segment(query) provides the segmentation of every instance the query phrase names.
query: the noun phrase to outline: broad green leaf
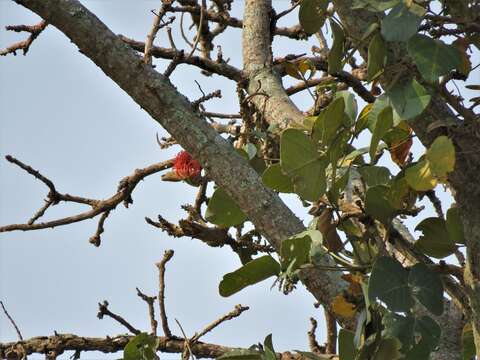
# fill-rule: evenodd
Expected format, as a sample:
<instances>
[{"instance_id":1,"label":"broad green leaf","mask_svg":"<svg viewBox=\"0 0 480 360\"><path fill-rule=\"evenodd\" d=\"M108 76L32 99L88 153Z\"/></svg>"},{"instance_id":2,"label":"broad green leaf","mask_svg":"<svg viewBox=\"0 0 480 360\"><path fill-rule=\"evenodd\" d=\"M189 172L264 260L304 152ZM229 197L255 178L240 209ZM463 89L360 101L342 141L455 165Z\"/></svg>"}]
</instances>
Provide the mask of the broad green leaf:
<instances>
[{"instance_id":1,"label":"broad green leaf","mask_svg":"<svg viewBox=\"0 0 480 360\"><path fill-rule=\"evenodd\" d=\"M251 143L246 143L243 148L245 152L246 152L248 156L248 160L250 160L256 155L257 151L257 149L255 145Z\"/></svg>"},{"instance_id":2,"label":"broad green leaf","mask_svg":"<svg viewBox=\"0 0 480 360\"><path fill-rule=\"evenodd\" d=\"M336 167L338 160L342 158L347 150L349 142L351 138L351 134L349 129L345 129L339 132L335 137L333 141L328 148L327 155L332 165L332 167Z\"/></svg>"},{"instance_id":3,"label":"broad green leaf","mask_svg":"<svg viewBox=\"0 0 480 360\"><path fill-rule=\"evenodd\" d=\"M433 39L424 35L419 34L412 36L408 42L408 52L413 59L419 71L424 79L431 83L435 83L439 77L447 74L452 70L460 66L462 60L459 52L455 46L445 44L443 41Z\"/></svg>"},{"instance_id":4,"label":"broad green leaf","mask_svg":"<svg viewBox=\"0 0 480 360\"><path fill-rule=\"evenodd\" d=\"M339 91L335 93L335 99L342 97L344 99L345 109L345 113L348 117L350 121L349 120L348 127L352 126L351 125L355 120L357 115L358 109L357 101L356 101L355 97L351 92L347 91Z\"/></svg>"},{"instance_id":5,"label":"broad green leaf","mask_svg":"<svg viewBox=\"0 0 480 360\"><path fill-rule=\"evenodd\" d=\"M254 350L246 349L236 349L221 355L222 356L216 358L216 360L263 360L262 355L260 352Z\"/></svg>"},{"instance_id":6,"label":"broad green leaf","mask_svg":"<svg viewBox=\"0 0 480 360\"><path fill-rule=\"evenodd\" d=\"M394 338L390 338L386 339L382 339L379 344L377 349L371 360L384 360L386 359L390 360L394 360L403 359L403 355L400 353L401 343L398 339Z\"/></svg>"},{"instance_id":7,"label":"broad green leaf","mask_svg":"<svg viewBox=\"0 0 480 360\"><path fill-rule=\"evenodd\" d=\"M321 158L313 141L305 134L301 130L293 129L286 129L282 134L280 144L280 153L282 172L292 179L295 192L305 200L316 201L319 197L325 193L326 185L325 169L327 165L327 159Z\"/></svg>"},{"instance_id":8,"label":"broad green leaf","mask_svg":"<svg viewBox=\"0 0 480 360\"><path fill-rule=\"evenodd\" d=\"M396 178L390 188L388 196L388 200L391 206L396 209L400 210L405 209L408 204L410 198L411 190L404 176Z\"/></svg>"},{"instance_id":9,"label":"broad green leaf","mask_svg":"<svg viewBox=\"0 0 480 360\"><path fill-rule=\"evenodd\" d=\"M378 97L372 105L371 109L367 115L368 127L373 134L379 114L387 107L393 107L390 100L387 96L387 94L383 94ZM398 126L402 119L399 116L396 111L393 111L393 124L395 127Z\"/></svg>"},{"instance_id":10,"label":"broad green leaf","mask_svg":"<svg viewBox=\"0 0 480 360\"><path fill-rule=\"evenodd\" d=\"M237 225L242 223L246 220L246 216L229 195L221 188L217 188L210 199L205 215L206 220L221 227L228 227Z\"/></svg>"},{"instance_id":11,"label":"broad green leaf","mask_svg":"<svg viewBox=\"0 0 480 360\"><path fill-rule=\"evenodd\" d=\"M354 132L356 137L365 129L369 126L368 125L369 115L373 107L373 104L367 104L361 111L355 124L355 130Z\"/></svg>"},{"instance_id":12,"label":"broad green leaf","mask_svg":"<svg viewBox=\"0 0 480 360\"><path fill-rule=\"evenodd\" d=\"M426 153L426 157L429 163L429 166L433 175L439 178L444 178L450 172L454 170L455 162L455 149L453 144L451 140L446 136L443 135L436 138L429 148Z\"/></svg>"},{"instance_id":13,"label":"broad green leaf","mask_svg":"<svg viewBox=\"0 0 480 360\"><path fill-rule=\"evenodd\" d=\"M415 319L407 315L407 317L390 312L386 312L382 318L382 322L384 326L384 332L385 337L393 337L398 339L402 344L402 350L408 349L414 342L414 331Z\"/></svg>"},{"instance_id":14,"label":"broad green leaf","mask_svg":"<svg viewBox=\"0 0 480 360\"><path fill-rule=\"evenodd\" d=\"M379 142L382 137L392 128L393 124L393 116L391 107L386 107L379 113L372 136L371 140L369 153L370 157L370 162L373 163L375 159Z\"/></svg>"},{"instance_id":15,"label":"broad green leaf","mask_svg":"<svg viewBox=\"0 0 480 360\"><path fill-rule=\"evenodd\" d=\"M354 0L352 8L354 9L361 8L374 12L379 12L384 11L395 6L401 2L403 0Z\"/></svg>"},{"instance_id":16,"label":"broad green leaf","mask_svg":"<svg viewBox=\"0 0 480 360\"><path fill-rule=\"evenodd\" d=\"M433 175L430 168L429 164L427 160L421 160L416 164L407 168L405 172L405 177L408 183L414 190L421 191L427 191L433 189L437 184L437 180Z\"/></svg>"},{"instance_id":17,"label":"broad green leaf","mask_svg":"<svg viewBox=\"0 0 480 360\"><path fill-rule=\"evenodd\" d=\"M373 187L379 185L388 185L390 181L390 176L391 176L389 168L378 166L373 166L369 165L358 168L358 170L361 174L362 178L368 187Z\"/></svg>"},{"instance_id":18,"label":"broad green leaf","mask_svg":"<svg viewBox=\"0 0 480 360\"><path fill-rule=\"evenodd\" d=\"M273 346L272 338L272 334L268 334L264 341L264 356L262 360L277 360L277 359Z\"/></svg>"},{"instance_id":19,"label":"broad green leaf","mask_svg":"<svg viewBox=\"0 0 480 360\"><path fill-rule=\"evenodd\" d=\"M447 211L446 218L446 227L450 238L456 243L465 244L464 231L463 224L459 214L457 206L453 206Z\"/></svg>"},{"instance_id":20,"label":"broad green leaf","mask_svg":"<svg viewBox=\"0 0 480 360\"><path fill-rule=\"evenodd\" d=\"M312 132L312 136L313 140L321 143L321 145L326 146L330 145L334 138L344 119L345 113L345 102L343 97L339 97L331 102L318 116L314 124Z\"/></svg>"},{"instance_id":21,"label":"broad green leaf","mask_svg":"<svg viewBox=\"0 0 480 360\"><path fill-rule=\"evenodd\" d=\"M338 338L339 356L340 360L355 360L355 356L356 352L354 344L354 333L348 330L342 328L339 332Z\"/></svg>"},{"instance_id":22,"label":"broad green leaf","mask_svg":"<svg viewBox=\"0 0 480 360\"><path fill-rule=\"evenodd\" d=\"M312 242L311 243L310 253L309 254L311 263L315 264L320 266L325 264L325 259L326 251L323 246L323 236L320 231L313 229L309 229L311 230L307 230L308 236L309 235Z\"/></svg>"},{"instance_id":23,"label":"broad green leaf","mask_svg":"<svg viewBox=\"0 0 480 360\"><path fill-rule=\"evenodd\" d=\"M437 346L439 342L441 334L441 329L435 320L428 316L423 316L420 318L416 318L415 325L414 329L416 333L421 335L421 339L420 343L423 343L424 346L428 347L430 351L434 350Z\"/></svg>"},{"instance_id":24,"label":"broad green leaf","mask_svg":"<svg viewBox=\"0 0 480 360\"><path fill-rule=\"evenodd\" d=\"M281 245L281 249L280 253L282 261L283 268L288 268L292 271L294 271L303 265L310 262L310 251L312 243L312 240L306 231L283 241ZM295 263L292 265L293 261Z\"/></svg>"},{"instance_id":25,"label":"broad green leaf","mask_svg":"<svg viewBox=\"0 0 480 360\"><path fill-rule=\"evenodd\" d=\"M431 218L427 218L418 224L415 230L424 232L423 234L415 244L416 249L430 256L440 259L452 254L455 250L456 246L454 242L450 237L446 228L445 220L440 218L432 217Z\"/></svg>"},{"instance_id":26,"label":"broad green leaf","mask_svg":"<svg viewBox=\"0 0 480 360\"><path fill-rule=\"evenodd\" d=\"M405 83L396 83L387 93L388 98L390 99L393 110L397 113L400 119L405 120L413 119L414 118L422 113L430 103L431 97L423 86L418 83L415 79L412 79Z\"/></svg>"},{"instance_id":27,"label":"broad green leaf","mask_svg":"<svg viewBox=\"0 0 480 360\"><path fill-rule=\"evenodd\" d=\"M374 264L371 274L368 288L369 298L372 302L377 298L384 302L391 311L400 312L406 312L410 310L414 303L410 289L408 285L408 273L397 260L389 257L379 257Z\"/></svg>"},{"instance_id":28,"label":"broad green leaf","mask_svg":"<svg viewBox=\"0 0 480 360\"><path fill-rule=\"evenodd\" d=\"M387 48L385 43L379 32L371 39L368 49L368 56L367 79L368 81L372 81L382 73L386 64L387 60Z\"/></svg>"},{"instance_id":29,"label":"broad green leaf","mask_svg":"<svg viewBox=\"0 0 480 360\"><path fill-rule=\"evenodd\" d=\"M146 333L141 333L130 339L130 340L125 347L124 350L123 360L154 360L156 357L156 351L158 344L158 339L154 336L150 335Z\"/></svg>"},{"instance_id":30,"label":"broad green leaf","mask_svg":"<svg viewBox=\"0 0 480 360\"><path fill-rule=\"evenodd\" d=\"M300 5L299 16L299 21L301 25L305 32L309 34L313 34L317 32L323 25L325 21L327 7L328 7L329 0L303 0Z\"/></svg>"},{"instance_id":31,"label":"broad green leaf","mask_svg":"<svg viewBox=\"0 0 480 360\"><path fill-rule=\"evenodd\" d=\"M333 38L333 43L329 52L328 57L328 73L333 75L341 71L343 67L342 65L342 61L344 54L344 49L345 35L341 26L334 21L330 19L330 26L332 30Z\"/></svg>"},{"instance_id":32,"label":"broad green leaf","mask_svg":"<svg viewBox=\"0 0 480 360\"><path fill-rule=\"evenodd\" d=\"M268 167L265 171L262 176L262 180L264 184L270 188L279 192L286 193L290 193L294 192L293 184L290 178L282 173L280 164L278 163Z\"/></svg>"},{"instance_id":33,"label":"broad green leaf","mask_svg":"<svg viewBox=\"0 0 480 360\"><path fill-rule=\"evenodd\" d=\"M372 217L382 222L383 224L388 225L390 221L391 221L395 214L395 209L393 208L388 200L389 189L387 186L379 185L378 186L370 187L367 191L365 197L365 212Z\"/></svg>"},{"instance_id":34,"label":"broad green leaf","mask_svg":"<svg viewBox=\"0 0 480 360\"><path fill-rule=\"evenodd\" d=\"M416 33L425 13L425 9L417 4L413 4L408 7L403 2L394 7L382 21L381 24L381 34L386 41L393 42L405 42Z\"/></svg>"},{"instance_id":35,"label":"broad green leaf","mask_svg":"<svg viewBox=\"0 0 480 360\"><path fill-rule=\"evenodd\" d=\"M278 275L280 271L280 266L278 262L269 255L266 255L252 260L243 266L233 272L225 274L219 285L219 292L221 296L226 297L233 295L244 288L262 281L272 276Z\"/></svg>"},{"instance_id":36,"label":"broad green leaf","mask_svg":"<svg viewBox=\"0 0 480 360\"><path fill-rule=\"evenodd\" d=\"M439 316L443 313L443 285L438 273L431 270L423 263L417 263L411 268L408 280L409 285L412 289L412 293L419 301L423 305L433 314Z\"/></svg>"},{"instance_id":37,"label":"broad green leaf","mask_svg":"<svg viewBox=\"0 0 480 360\"><path fill-rule=\"evenodd\" d=\"M475 357L476 353L476 350L474 340L474 336L472 327L471 323L467 323L464 327L462 333L462 360L470 360Z\"/></svg>"}]
</instances>

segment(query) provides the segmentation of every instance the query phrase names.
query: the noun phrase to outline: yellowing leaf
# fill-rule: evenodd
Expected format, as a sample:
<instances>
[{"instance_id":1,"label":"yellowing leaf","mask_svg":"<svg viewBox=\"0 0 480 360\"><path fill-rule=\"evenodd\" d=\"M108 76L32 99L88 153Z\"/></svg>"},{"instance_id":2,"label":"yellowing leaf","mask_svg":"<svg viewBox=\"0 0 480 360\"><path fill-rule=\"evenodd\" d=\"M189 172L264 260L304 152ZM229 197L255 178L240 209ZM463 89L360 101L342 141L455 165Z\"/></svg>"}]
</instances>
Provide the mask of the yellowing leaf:
<instances>
[{"instance_id":1,"label":"yellowing leaf","mask_svg":"<svg viewBox=\"0 0 480 360\"><path fill-rule=\"evenodd\" d=\"M426 156L430 165L431 172L437 177L441 178L445 178L448 172L453 171L455 164L455 149L453 144L451 140L446 136L438 136L432 144L427 151Z\"/></svg>"},{"instance_id":2,"label":"yellowing leaf","mask_svg":"<svg viewBox=\"0 0 480 360\"><path fill-rule=\"evenodd\" d=\"M414 189L418 191L427 191L433 189L437 184L437 179L433 175L430 168L428 160L422 160L415 165L407 169L405 173L405 177L409 185Z\"/></svg>"},{"instance_id":3,"label":"yellowing leaf","mask_svg":"<svg viewBox=\"0 0 480 360\"><path fill-rule=\"evenodd\" d=\"M337 295L333 300L331 305L332 307L332 311L336 314L342 317L348 318L352 318L356 314L355 305L349 302L341 295Z\"/></svg>"}]
</instances>

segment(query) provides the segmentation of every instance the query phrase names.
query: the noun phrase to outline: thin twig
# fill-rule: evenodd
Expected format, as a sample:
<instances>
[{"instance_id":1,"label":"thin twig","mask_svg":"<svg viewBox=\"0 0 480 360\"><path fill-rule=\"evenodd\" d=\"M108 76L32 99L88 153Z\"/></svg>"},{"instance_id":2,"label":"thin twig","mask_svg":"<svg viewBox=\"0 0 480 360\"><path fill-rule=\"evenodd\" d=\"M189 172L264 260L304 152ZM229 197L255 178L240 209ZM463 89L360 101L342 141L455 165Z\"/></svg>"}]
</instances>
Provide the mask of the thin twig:
<instances>
[{"instance_id":1,"label":"thin twig","mask_svg":"<svg viewBox=\"0 0 480 360\"><path fill-rule=\"evenodd\" d=\"M97 316L101 320L105 315L113 319L125 327L132 333L136 335L140 334L140 330L139 330L135 328L122 317L110 311L108 308L109 303L105 300L104 299L103 303L98 303L99 309Z\"/></svg>"},{"instance_id":2,"label":"thin twig","mask_svg":"<svg viewBox=\"0 0 480 360\"><path fill-rule=\"evenodd\" d=\"M190 358L194 359L193 353L190 346L189 340L179 321L175 317L175 320L181 331L184 338L184 340L185 348L182 354L182 359L188 359L188 357L192 357ZM188 353L185 351L186 350L188 350Z\"/></svg>"},{"instance_id":3,"label":"thin twig","mask_svg":"<svg viewBox=\"0 0 480 360\"><path fill-rule=\"evenodd\" d=\"M15 43L8 47L4 50L0 51L0 56L5 56L11 53L16 56L16 51L23 50L23 55L26 55L30 47L33 42L46 27L49 24L43 20L41 22L33 26L21 25L6 26L6 30L18 32L24 31L30 33L30 36L25 40Z\"/></svg>"},{"instance_id":4,"label":"thin twig","mask_svg":"<svg viewBox=\"0 0 480 360\"><path fill-rule=\"evenodd\" d=\"M325 309L324 308L325 321L326 319L327 334L326 353L335 353L336 351L337 335L337 326L335 318L332 313L331 313Z\"/></svg>"},{"instance_id":5,"label":"thin twig","mask_svg":"<svg viewBox=\"0 0 480 360\"><path fill-rule=\"evenodd\" d=\"M154 303L157 297L153 296L153 297L145 295L145 294L140 291L138 287L135 289L137 290L137 294L140 298L146 302L148 306L149 316L151 327L151 331L154 336L157 336L157 330L158 322L155 318L154 307Z\"/></svg>"},{"instance_id":6,"label":"thin twig","mask_svg":"<svg viewBox=\"0 0 480 360\"><path fill-rule=\"evenodd\" d=\"M310 319L311 324L311 328L308 332L307 334L309 347L311 352L318 354L322 354L325 353L325 348L319 345L316 339L316 337L315 333L318 325L316 320L312 317Z\"/></svg>"},{"instance_id":7,"label":"thin twig","mask_svg":"<svg viewBox=\"0 0 480 360\"><path fill-rule=\"evenodd\" d=\"M234 309L228 313L224 315L207 326L201 331L197 334L196 334L190 339L190 343L193 344L196 342L203 336L224 322L235 318L241 315L244 311L249 310L248 306L245 307L239 304L237 305L236 305Z\"/></svg>"},{"instance_id":8,"label":"thin twig","mask_svg":"<svg viewBox=\"0 0 480 360\"><path fill-rule=\"evenodd\" d=\"M106 219L109 215L111 211L105 211L101 216L98 222L97 229L95 233L89 240L89 242L97 247L99 247L101 243L101 235L104 231L104 224Z\"/></svg>"},{"instance_id":9,"label":"thin twig","mask_svg":"<svg viewBox=\"0 0 480 360\"><path fill-rule=\"evenodd\" d=\"M159 291L158 296L160 316L162 325L163 332L167 338L171 338L172 334L169 327L165 307L165 266L168 261L172 258L174 254L174 250L167 250L164 254L163 259L158 263L156 265L159 271Z\"/></svg>"},{"instance_id":10,"label":"thin twig","mask_svg":"<svg viewBox=\"0 0 480 360\"><path fill-rule=\"evenodd\" d=\"M6 309L2 301L0 301L0 304L3 310L3 311L11 323L15 330L20 341L23 341L23 338L21 333L17 325L14 320L9 314Z\"/></svg>"},{"instance_id":11,"label":"thin twig","mask_svg":"<svg viewBox=\"0 0 480 360\"><path fill-rule=\"evenodd\" d=\"M191 51L188 55L187 58L189 58L193 55L196 50L197 47L200 40L203 24L206 8L206 0L202 0L202 3L200 13L200 18L199 22L196 36L194 44L193 43Z\"/></svg>"}]
</instances>

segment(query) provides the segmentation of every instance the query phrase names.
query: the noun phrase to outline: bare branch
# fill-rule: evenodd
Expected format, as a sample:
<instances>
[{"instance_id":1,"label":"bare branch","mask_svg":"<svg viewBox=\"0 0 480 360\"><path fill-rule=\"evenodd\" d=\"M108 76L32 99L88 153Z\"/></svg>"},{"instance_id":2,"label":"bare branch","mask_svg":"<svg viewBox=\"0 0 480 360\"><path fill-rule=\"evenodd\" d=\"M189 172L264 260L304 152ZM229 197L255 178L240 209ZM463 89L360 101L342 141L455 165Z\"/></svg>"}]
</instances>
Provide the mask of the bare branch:
<instances>
[{"instance_id":1,"label":"bare branch","mask_svg":"<svg viewBox=\"0 0 480 360\"><path fill-rule=\"evenodd\" d=\"M307 334L309 347L310 351L316 354L324 354L325 352L325 347L319 345L316 339L316 335L315 335L317 327L317 322L312 316L310 319L311 324L311 328L308 332Z\"/></svg>"},{"instance_id":2,"label":"bare branch","mask_svg":"<svg viewBox=\"0 0 480 360\"><path fill-rule=\"evenodd\" d=\"M329 311L325 310L324 312L325 316L327 332L327 336L326 351L328 353L336 353L337 335L337 324L334 316Z\"/></svg>"},{"instance_id":3,"label":"bare branch","mask_svg":"<svg viewBox=\"0 0 480 360\"><path fill-rule=\"evenodd\" d=\"M155 299L157 299L157 297L151 297L146 295L139 290L139 288L136 288L138 296L147 303L148 306L149 316L151 327L151 333L156 336L157 336L157 329L158 323L156 319L155 320L154 305Z\"/></svg>"},{"instance_id":4,"label":"bare branch","mask_svg":"<svg viewBox=\"0 0 480 360\"><path fill-rule=\"evenodd\" d=\"M6 26L6 30L14 31L19 32L25 31L30 33L30 35L27 39L13 44L8 47L0 52L0 56L5 56L11 53L16 56L16 51L21 50L23 51L23 55L26 55L30 47L33 42L46 27L49 24L43 20L37 24L32 26L24 25L18 25Z\"/></svg>"},{"instance_id":5,"label":"bare branch","mask_svg":"<svg viewBox=\"0 0 480 360\"><path fill-rule=\"evenodd\" d=\"M91 239L92 244L100 244L100 235L103 231L103 225L108 213L117 207L122 201L127 206L132 203L131 194L140 181L146 177L171 167L173 160L169 160L154 164L142 169L138 169L132 174L121 180L116 194L104 200L97 200L65 194L59 193L54 186L53 182L34 169L9 155L5 158L10 162L15 164L47 185L50 190L47 201L54 205L61 201L78 203L91 206L91 210L75 215L41 223L33 223L37 218L43 214L48 206L44 205L35 215L34 217L24 224L13 224L0 227L0 232L5 232L18 230L29 231L57 227L93 218L100 214L104 214L100 220L95 234Z\"/></svg>"},{"instance_id":6,"label":"bare branch","mask_svg":"<svg viewBox=\"0 0 480 360\"><path fill-rule=\"evenodd\" d=\"M224 322L235 318L241 315L244 311L249 310L249 306L245 307L239 304L237 305L236 305L234 309L228 313L224 315L207 326L201 331L197 334L197 332L190 340L190 344L194 344L195 343L203 336Z\"/></svg>"},{"instance_id":7,"label":"bare branch","mask_svg":"<svg viewBox=\"0 0 480 360\"><path fill-rule=\"evenodd\" d=\"M104 316L108 316L127 328L130 332L136 335L140 333L140 330L139 330L135 328L122 317L112 312L108 309L109 303L105 300L104 299L103 303L98 303L99 309L97 316L99 319L103 319Z\"/></svg>"},{"instance_id":8,"label":"bare branch","mask_svg":"<svg viewBox=\"0 0 480 360\"><path fill-rule=\"evenodd\" d=\"M158 296L160 316L163 330L164 334L167 338L171 338L172 334L168 325L168 321L165 308L165 266L168 261L172 258L174 254L174 250L167 250L164 254L163 258L160 262L156 264L159 272L159 291Z\"/></svg>"},{"instance_id":9,"label":"bare branch","mask_svg":"<svg viewBox=\"0 0 480 360\"><path fill-rule=\"evenodd\" d=\"M145 43L144 54L144 62L147 64L151 64L152 62L150 51L153 45L156 35L160 28L160 23L171 5L169 1L162 1L162 5L159 9L157 14L154 14L154 18L151 30L147 36L147 39Z\"/></svg>"},{"instance_id":10,"label":"bare branch","mask_svg":"<svg viewBox=\"0 0 480 360\"><path fill-rule=\"evenodd\" d=\"M7 317L14 328L16 332L19 339L19 340L23 341L23 337L15 321L14 320L7 311L2 301L0 301L0 304L2 308L4 313Z\"/></svg>"}]
</instances>

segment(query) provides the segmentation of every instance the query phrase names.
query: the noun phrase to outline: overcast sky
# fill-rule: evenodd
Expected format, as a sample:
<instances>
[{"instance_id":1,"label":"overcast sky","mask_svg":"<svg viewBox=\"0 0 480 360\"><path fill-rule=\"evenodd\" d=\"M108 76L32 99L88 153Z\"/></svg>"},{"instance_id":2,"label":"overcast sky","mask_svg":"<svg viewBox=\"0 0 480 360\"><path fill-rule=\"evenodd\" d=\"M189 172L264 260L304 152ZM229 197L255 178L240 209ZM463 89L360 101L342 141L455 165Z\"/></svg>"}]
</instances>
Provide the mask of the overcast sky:
<instances>
[{"instance_id":1,"label":"overcast sky","mask_svg":"<svg viewBox=\"0 0 480 360\"><path fill-rule=\"evenodd\" d=\"M134 203L128 210L119 206L106 221L101 248L96 248L87 242L96 230L97 219L48 230L0 234L0 297L19 326L25 338L58 332L89 336L121 335L127 331L109 318L97 320L98 301L108 300L112 311L119 313L139 329L150 331L146 305L136 295L135 286L152 296L158 291L156 264L166 249L175 249L175 255L167 267L166 307L173 333L181 334L173 319L178 319L187 333L191 335L238 304L250 306L250 310L237 319L226 323L202 340L232 346L250 346L272 333L277 350L307 349L308 318L314 316L320 321L318 340L324 342L323 312L313 307L314 299L301 285L289 296L282 295L276 289L270 290L271 279L228 298L218 296L218 284L224 274L237 268L241 264L229 249L212 249L192 239L174 239L145 223L144 216L155 218L158 213L174 222L185 215L180 205L193 202L195 189L184 184L161 182L159 174L149 177L136 188L133 195ZM166 135L158 124L109 79L60 32L50 25L33 44L27 56L0 57L0 224L23 223L41 206L47 190L43 184L3 159L8 153L37 169L54 181L59 191L94 198L107 198L114 193L119 180L134 170L171 157L180 149L160 150L155 140L155 134ZM82 2L115 32L144 41L152 21L151 9L157 8L159 1L142 1L99 0ZM202 96L193 80L198 81L206 92L222 89L223 98L208 102L207 110L232 113L238 110L234 84L217 76L206 78L193 68L181 65L171 78L181 92L193 100ZM39 21L37 16L8 0L0 0L0 49L25 36L5 31L3 26L11 24L33 24ZM219 37L225 58L230 57L231 64L241 67L241 32L236 28ZM275 38L274 47L275 55L280 56L289 53L309 53L312 42L298 42ZM49 210L45 219L53 219L81 211L83 207L61 204ZM17 336L4 315L0 313L0 341L15 341ZM293 97L300 107L308 108L311 100L306 92ZM120 356L84 353L83 359L106 359ZM289 197L288 202L296 213L305 213L298 201ZM274 1L278 12L289 6L289 0ZM184 45L175 26L174 34L178 46ZM163 31L156 44L167 45ZM240 18L242 2L238 1L235 12ZM163 355L162 359L177 359L179 355ZM286 21L297 21L294 11ZM162 71L167 63L157 62ZM448 205L448 197L439 192Z\"/></svg>"}]
</instances>

